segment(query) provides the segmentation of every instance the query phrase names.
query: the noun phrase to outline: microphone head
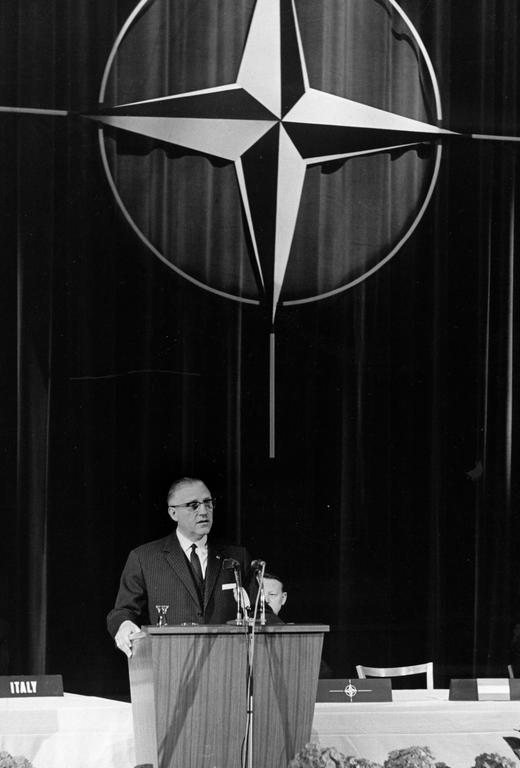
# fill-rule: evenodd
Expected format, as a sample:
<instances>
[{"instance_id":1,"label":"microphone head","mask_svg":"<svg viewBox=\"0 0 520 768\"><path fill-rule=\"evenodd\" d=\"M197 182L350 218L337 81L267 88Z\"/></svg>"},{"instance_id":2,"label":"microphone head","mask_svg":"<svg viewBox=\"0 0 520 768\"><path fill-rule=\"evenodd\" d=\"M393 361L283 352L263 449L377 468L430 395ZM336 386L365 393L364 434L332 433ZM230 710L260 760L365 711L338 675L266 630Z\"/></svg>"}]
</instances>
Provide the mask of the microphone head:
<instances>
[{"instance_id":1,"label":"microphone head","mask_svg":"<svg viewBox=\"0 0 520 768\"><path fill-rule=\"evenodd\" d=\"M265 568L266 564L265 561L258 559L252 561L251 565L251 569L254 571L260 571Z\"/></svg>"},{"instance_id":2,"label":"microphone head","mask_svg":"<svg viewBox=\"0 0 520 768\"><path fill-rule=\"evenodd\" d=\"M227 570L239 570L240 568L240 564L236 559L232 558L225 558L223 561L223 568Z\"/></svg>"}]
</instances>

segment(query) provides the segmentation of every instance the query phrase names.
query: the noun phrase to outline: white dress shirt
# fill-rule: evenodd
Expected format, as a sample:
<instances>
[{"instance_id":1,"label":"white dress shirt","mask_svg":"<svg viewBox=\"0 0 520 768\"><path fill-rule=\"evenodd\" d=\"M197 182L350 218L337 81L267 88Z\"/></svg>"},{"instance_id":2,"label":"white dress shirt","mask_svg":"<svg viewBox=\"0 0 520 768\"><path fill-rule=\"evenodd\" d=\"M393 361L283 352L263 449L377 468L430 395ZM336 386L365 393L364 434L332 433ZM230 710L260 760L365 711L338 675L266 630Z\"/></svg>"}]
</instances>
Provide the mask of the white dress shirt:
<instances>
[{"instance_id":1,"label":"white dress shirt","mask_svg":"<svg viewBox=\"0 0 520 768\"><path fill-rule=\"evenodd\" d=\"M196 552L200 560L203 577L205 578L208 558L207 535L203 536L200 540L193 542L177 530L176 529L176 535L182 548L189 561L191 554L193 544L196 544Z\"/></svg>"}]
</instances>

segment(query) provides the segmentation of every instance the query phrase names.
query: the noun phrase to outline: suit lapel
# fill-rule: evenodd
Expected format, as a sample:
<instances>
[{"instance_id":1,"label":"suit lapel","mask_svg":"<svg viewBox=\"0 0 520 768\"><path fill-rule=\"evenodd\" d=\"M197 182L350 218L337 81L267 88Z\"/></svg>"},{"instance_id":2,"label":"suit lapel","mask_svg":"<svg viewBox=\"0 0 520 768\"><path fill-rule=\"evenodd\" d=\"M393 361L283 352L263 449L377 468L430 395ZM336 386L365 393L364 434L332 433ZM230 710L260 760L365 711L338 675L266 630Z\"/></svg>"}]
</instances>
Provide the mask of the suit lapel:
<instances>
[{"instance_id":1,"label":"suit lapel","mask_svg":"<svg viewBox=\"0 0 520 768\"><path fill-rule=\"evenodd\" d=\"M200 601L198 593L189 568L188 562L175 533L173 533L167 541L164 549L167 562L173 569L190 594L196 606L200 608Z\"/></svg>"}]
</instances>

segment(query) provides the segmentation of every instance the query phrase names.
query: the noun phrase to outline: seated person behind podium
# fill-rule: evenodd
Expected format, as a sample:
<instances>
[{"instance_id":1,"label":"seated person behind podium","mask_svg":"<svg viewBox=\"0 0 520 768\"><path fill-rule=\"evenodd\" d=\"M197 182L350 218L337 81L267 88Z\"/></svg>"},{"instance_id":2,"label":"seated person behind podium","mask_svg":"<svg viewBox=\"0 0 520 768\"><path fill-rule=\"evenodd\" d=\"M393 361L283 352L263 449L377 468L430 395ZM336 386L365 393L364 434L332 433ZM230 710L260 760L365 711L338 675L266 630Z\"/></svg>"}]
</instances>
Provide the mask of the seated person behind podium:
<instances>
[{"instance_id":1,"label":"seated person behind podium","mask_svg":"<svg viewBox=\"0 0 520 768\"><path fill-rule=\"evenodd\" d=\"M266 625L286 624L278 615L281 609L285 605L287 598L287 591L284 591L284 585L281 579L272 573L264 572L264 591L266 607ZM319 678L333 678L333 673L326 661L322 658L320 662Z\"/></svg>"},{"instance_id":2,"label":"seated person behind podium","mask_svg":"<svg viewBox=\"0 0 520 768\"><path fill-rule=\"evenodd\" d=\"M222 624L236 617L236 604L233 591L234 579L232 571L223 569L224 559L232 558L239 562L243 579L250 567L250 557L244 548L231 545L217 545L207 540L212 526L215 502L203 480L185 477L175 481L167 493L168 514L177 524L176 530L166 537L143 545L130 552L122 574L114 609L107 615L107 626L117 645L129 658L132 654L132 636L140 630L140 625L156 624L156 605L168 605L167 624Z\"/></svg>"},{"instance_id":3,"label":"seated person behind podium","mask_svg":"<svg viewBox=\"0 0 520 768\"><path fill-rule=\"evenodd\" d=\"M277 576L265 571L263 584L266 608L266 624L283 624L285 623L278 615L282 607L285 603L287 599L287 593L284 589L283 581Z\"/></svg>"}]
</instances>

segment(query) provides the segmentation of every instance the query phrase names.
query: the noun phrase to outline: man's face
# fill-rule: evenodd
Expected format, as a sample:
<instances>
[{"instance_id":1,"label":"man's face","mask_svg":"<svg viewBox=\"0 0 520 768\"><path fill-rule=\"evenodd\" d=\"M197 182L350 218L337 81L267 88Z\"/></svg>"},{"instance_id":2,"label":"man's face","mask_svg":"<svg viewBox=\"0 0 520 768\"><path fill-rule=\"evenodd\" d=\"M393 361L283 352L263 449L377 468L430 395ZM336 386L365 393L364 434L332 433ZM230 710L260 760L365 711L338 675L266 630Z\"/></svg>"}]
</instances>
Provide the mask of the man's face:
<instances>
[{"instance_id":1,"label":"man's face","mask_svg":"<svg viewBox=\"0 0 520 768\"><path fill-rule=\"evenodd\" d=\"M277 615L286 601L287 597L287 593L282 590L282 585L277 579L264 578L264 587L265 599L271 608L273 612Z\"/></svg>"},{"instance_id":2,"label":"man's face","mask_svg":"<svg viewBox=\"0 0 520 768\"><path fill-rule=\"evenodd\" d=\"M213 510L210 504L211 495L205 484L199 480L194 482L186 483L177 488L168 501L168 513L177 524L179 532L192 541L198 541L211 530L213 519ZM207 501L207 505L200 503L196 509L186 506L193 502L202 502Z\"/></svg>"}]
</instances>

